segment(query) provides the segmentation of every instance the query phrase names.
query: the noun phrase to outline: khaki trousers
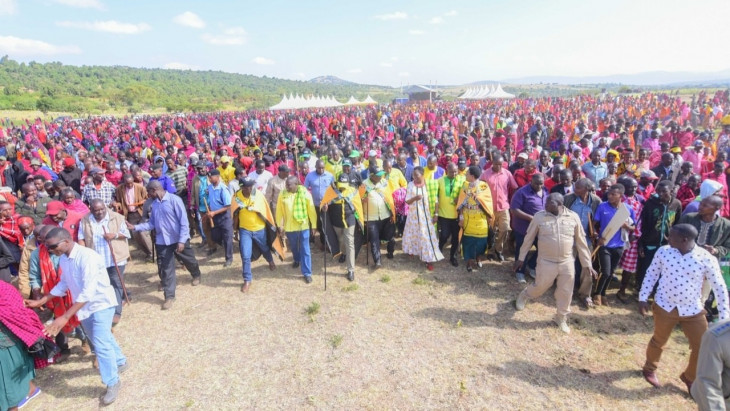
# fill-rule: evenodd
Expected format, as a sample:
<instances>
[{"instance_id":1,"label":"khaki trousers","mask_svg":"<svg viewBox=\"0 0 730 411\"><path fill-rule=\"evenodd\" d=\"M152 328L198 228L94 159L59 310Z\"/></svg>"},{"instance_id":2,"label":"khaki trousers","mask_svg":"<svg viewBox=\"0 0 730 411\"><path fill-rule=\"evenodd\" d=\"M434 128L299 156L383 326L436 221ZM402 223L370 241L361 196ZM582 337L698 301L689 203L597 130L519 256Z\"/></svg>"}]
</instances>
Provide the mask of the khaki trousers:
<instances>
[{"instance_id":1,"label":"khaki trousers","mask_svg":"<svg viewBox=\"0 0 730 411\"><path fill-rule=\"evenodd\" d=\"M495 225L497 233L494 246L494 250L499 253L503 253L504 247L507 243L510 230L510 219L509 208L495 213Z\"/></svg>"},{"instance_id":2,"label":"khaki trousers","mask_svg":"<svg viewBox=\"0 0 730 411\"><path fill-rule=\"evenodd\" d=\"M566 260L558 262L547 261L538 255L536 270L536 280L525 289L526 295L531 299L537 298L544 294L557 280L557 286L554 295L556 301L557 311L557 315L565 317L570 311L570 305L573 291L575 270L574 264L574 260Z\"/></svg>"},{"instance_id":3,"label":"khaki trousers","mask_svg":"<svg viewBox=\"0 0 730 411\"><path fill-rule=\"evenodd\" d=\"M334 230L339 240L340 252L346 254L347 271L354 271L355 263L355 253L354 236L356 225L353 225L347 228L341 227L333 227Z\"/></svg>"},{"instance_id":4,"label":"khaki trousers","mask_svg":"<svg viewBox=\"0 0 730 411\"><path fill-rule=\"evenodd\" d=\"M685 335L689 341L690 349L689 363L683 374L690 381L694 381L696 376L698 356L702 337L708 326L705 316L705 309L693 316L683 317L679 316L677 308L674 308L671 312L667 312L655 303L652 308L654 319L654 333L647 347L646 354L646 361L643 369L646 371L654 371L657 369L663 350L667 343L675 326L679 323Z\"/></svg>"}]
</instances>

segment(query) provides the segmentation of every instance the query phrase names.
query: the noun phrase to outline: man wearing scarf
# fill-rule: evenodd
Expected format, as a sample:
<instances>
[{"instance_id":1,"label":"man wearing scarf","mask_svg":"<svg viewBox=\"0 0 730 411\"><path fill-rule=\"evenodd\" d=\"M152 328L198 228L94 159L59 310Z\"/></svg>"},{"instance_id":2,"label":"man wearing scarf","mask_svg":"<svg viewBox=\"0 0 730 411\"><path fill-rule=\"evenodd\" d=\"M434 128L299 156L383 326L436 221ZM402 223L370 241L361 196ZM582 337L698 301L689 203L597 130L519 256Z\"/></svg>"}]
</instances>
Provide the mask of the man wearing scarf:
<instances>
[{"instance_id":1,"label":"man wearing scarf","mask_svg":"<svg viewBox=\"0 0 730 411\"><path fill-rule=\"evenodd\" d=\"M309 239L312 231L317 228L317 216L311 195L304 187L300 185L297 177L289 176L286 182L286 190L279 195L276 208L276 223L280 232L286 234L293 257L293 268L301 267L304 280L307 284L312 282L311 254L309 243Z\"/></svg>"},{"instance_id":2,"label":"man wearing scarf","mask_svg":"<svg viewBox=\"0 0 730 411\"><path fill-rule=\"evenodd\" d=\"M459 246L459 234L460 228L458 222L458 214L456 206L462 188L466 180L465 177L457 173L457 166L453 163L449 163L446 168L446 176L437 180L438 188L437 186L438 199L437 197L438 211L434 214L438 217L439 245L439 249L442 249L450 236L451 242L450 261L453 267L457 267L458 263L456 256ZM431 205L431 193L429 189L429 205Z\"/></svg>"},{"instance_id":3,"label":"man wearing scarf","mask_svg":"<svg viewBox=\"0 0 730 411\"><path fill-rule=\"evenodd\" d=\"M263 255L269 265L270 271L276 268L272 255L273 250L281 260L283 255L282 243L276 232L275 220L265 197L254 189L256 181L250 178L246 178L241 181L241 188L235 195L232 204L234 208L234 220L237 224L239 235L239 241L244 283L241 288L241 292L248 293L252 280L251 261Z\"/></svg>"},{"instance_id":4,"label":"man wearing scarf","mask_svg":"<svg viewBox=\"0 0 730 411\"><path fill-rule=\"evenodd\" d=\"M351 180L348 174L343 173L337 178L337 183L333 183L326 191L320 204L320 209L325 213L322 218L326 220L327 224L325 236L329 248L335 257L339 255L339 263L347 261L347 277L349 281L354 281L354 272L355 260L362 246L363 216L362 203L356 189L351 186Z\"/></svg>"},{"instance_id":5,"label":"man wearing scarf","mask_svg":"<svg viewBox=\"0 0 730 411\"><path fill-rule=\"evenodd\" d=\"M359 191L365 210L365 220L367 223L367 234L376 269L382 267L380 248L380 241L387 241L387 258L392 260L395 247L394 235L395 233L395 222L396 216L393 195L388 186L388 182L383 179L385 172L375 166L369 169L369 176L360 187Z\"/></svg>"}]
</instances>

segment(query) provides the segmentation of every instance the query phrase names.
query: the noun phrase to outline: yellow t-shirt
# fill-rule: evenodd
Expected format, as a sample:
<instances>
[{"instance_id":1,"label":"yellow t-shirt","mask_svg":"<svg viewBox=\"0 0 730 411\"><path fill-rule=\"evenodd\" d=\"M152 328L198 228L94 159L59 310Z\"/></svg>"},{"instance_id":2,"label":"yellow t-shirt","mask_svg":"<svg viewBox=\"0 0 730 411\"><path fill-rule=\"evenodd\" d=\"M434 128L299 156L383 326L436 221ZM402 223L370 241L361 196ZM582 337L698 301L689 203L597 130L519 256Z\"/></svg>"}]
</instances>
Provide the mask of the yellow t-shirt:
<instances>
[{"instance_id":1,"label":"yellow t-shirt","mask_svg":"<svg viewBox=\"0 0 730 411\"><path fill-rule=\"evenodd\" d=\"M387 178L389 189L393 192L399 188L403 188L407 186L407 182L402 172L398 169L392 168L390 173L388 174Z\"/></svg>"},{"instance_id":2,"label":"yellow t-shirt","mask_svg":"<svg viewBox=\"0 0 730 411\"><path fill-rule=\"evenodd\" d=\"M252 198L245 198L240 191L236 195L237 202L242 205L239 209L239 223L238 227L250 231L259 231L265 228L265 223L258 213L248 210L253 204Z\"/></svg>"}]
</instances>

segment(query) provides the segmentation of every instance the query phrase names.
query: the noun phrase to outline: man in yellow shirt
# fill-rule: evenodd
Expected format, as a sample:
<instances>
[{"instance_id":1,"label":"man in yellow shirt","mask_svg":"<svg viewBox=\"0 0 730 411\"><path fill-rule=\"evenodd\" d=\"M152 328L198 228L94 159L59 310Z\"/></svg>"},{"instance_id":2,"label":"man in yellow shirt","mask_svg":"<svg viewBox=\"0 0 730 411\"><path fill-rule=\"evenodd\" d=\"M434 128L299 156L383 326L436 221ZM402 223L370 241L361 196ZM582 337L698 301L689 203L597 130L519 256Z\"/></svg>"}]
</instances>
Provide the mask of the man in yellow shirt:
<instances>
[{"instance_id":1,"label":"man in yellow shirt","mask_svg":"<svg viewBox=\"0 0 730 411\"><path fill-rule=\"evenodd\" d=\"M286 182L286 190L281 192L278 199L276 209L276 222L280 233L285 233L293 256L293 268L301 267L304 280L307 284L312 282L311 254L310 250L309 239L312 231L317 228L317 216L311 194L300 183L299 179L294 176L289 176Z\"/></svg>"},{"instance_id":2,"label":"man in yellow shirt","mask_svg":"<svg viewBox=\"0 0 730 411\"><path fill-rule=\"evenodd\" d=\"M392 192L400 188L404 188L407 186L407 182L402 172L398 168L393 168L390 160L383 160L383 169L385 173L384 179L388 182L388 189Z\"/></svg>"},{"instance_id":3,"label":"man in yellow shirt","mask_svg":"<svg viewBox=\"0 0 730 411\"><path fill-rule=\"evenodd\" d=\"M267 229L274 227L274 220L267 202L263 194L256 192L254 188L255 179L245 178L242 182L241 188L234 197L234 202L238 208L234 211L235 220L238 224L240 253L242 261L243 277L244 282L240 292L248 293L252 279L251 262L254 248L258 249L258 255L263 255L272 271L276 268L267 239Z\"/></svg>"},{"instance_id":4,"label":"man in yellow shirt","mask_svg":"<svg viewBox=\"0 0 730 411\"><path fill-rule=\"evenodd\" d=\"M382 267L380 247L381 240L387 242L387 258L391 260L394 256L395 242L394 238L395 230L395 209L392 192L389 190L387 182L383 179L385 172L374 165L369 168L369 178L364 181L360 187L359 191L365 211L365 218L367 230L367 235L376 269Z\"/></svg>"},{"instance_id":5,"label":"man in yellow shirt","mask_svg":"<svg viewBox=\"0 0 730 411\"><path fill-rule=\"evenodd\" d=\"M442 178L437 180L438 184L438 211L439 249L443 249L450 236L451 240L450 259L452 266L457 267L458 263L456 256L459 246L459 234L460 228L458 222L457 202L463 186L466 180L462 175L458 174L457 167L454 163L449 163L446 170L446 175Z\"/></svg>"},{"instance_id":6,"label":"man in yellow shirt","mask_svg":"<svg viewBox=\"0 0 730 411\"><path fill-rule=\"evenodd\" d=\"M236 178L235 172L235 168L230 164L231 160L229 156L222 156L220 159L220 166L216 168L219 170L221 178L225 186L228 186L229 183Z\"/></svg>"},{"instance_id":7,"label":"man in yellow shirt","mask_svg":"<svg viewBox=\"0 0 730 411\"><path fill-rule=\"evenodd\" d=\"M341 152L338 148L333 148L330 153L330 155L325 161L325 171L329 172L334 177L332 178L337 179L339 175L342 171L343 163L341 156Z\"/></svg>"},{"instance_id":8,"label":"man in yellow shirt","mask_svg":"<svg viewBox=\"0 0 730 411\"><path fill-rule=\"evenodd\" d=\"M437 157L433 155L428 157L426 166L424 169L424 178L428 179L437 180L441 178L445 173L444 169L438 166L437 161Z\"/></svg>"}]
</instances>

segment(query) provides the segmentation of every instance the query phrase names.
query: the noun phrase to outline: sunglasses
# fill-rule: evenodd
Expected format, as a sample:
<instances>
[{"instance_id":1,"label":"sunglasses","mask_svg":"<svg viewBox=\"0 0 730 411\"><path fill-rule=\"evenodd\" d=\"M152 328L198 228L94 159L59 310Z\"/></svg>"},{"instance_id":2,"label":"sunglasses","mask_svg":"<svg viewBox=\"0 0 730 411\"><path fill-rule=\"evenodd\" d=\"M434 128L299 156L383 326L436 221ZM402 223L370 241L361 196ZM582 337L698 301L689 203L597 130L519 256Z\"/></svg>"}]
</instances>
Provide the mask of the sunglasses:
<instances>
[{"instance_id":1,"label":"sunglasses","mask_svg":"<svg viewBox=\"0 0 730 411\"><path fill-rule=\"evenodd\" d=\"M63 240L55 244L46 244L47 249L52 250L53 250L59 247L61 243L62 243L66 240Z\"/></svg>"}]
</instances>

